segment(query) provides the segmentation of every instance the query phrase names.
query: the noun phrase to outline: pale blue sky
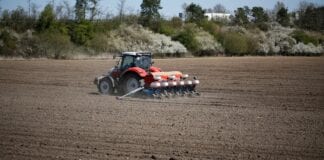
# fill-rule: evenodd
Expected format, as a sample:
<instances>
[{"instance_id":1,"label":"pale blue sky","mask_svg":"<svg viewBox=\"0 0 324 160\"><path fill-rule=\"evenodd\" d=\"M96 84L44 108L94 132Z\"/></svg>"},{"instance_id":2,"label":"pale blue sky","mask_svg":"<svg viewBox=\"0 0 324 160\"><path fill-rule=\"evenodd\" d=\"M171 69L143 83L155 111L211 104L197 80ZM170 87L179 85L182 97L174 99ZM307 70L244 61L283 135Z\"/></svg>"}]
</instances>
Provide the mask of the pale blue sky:
<instances>
[{"instance_id":1,"label":"pale blue sky","mask_svg":"<svg viewBox=\"0 0 324 160\"><path fill-rule=\"evenodd\" d=\"M232 13L236 8L241 7L246 5L250 7L257 6L261 6L266 9L272 9L278 0L166 0L161 0L161 4L163 8L160 12L163 15L167 17L177 16L182 10L182 4L186 3L189 4L193 2L200 5L204 8L211 8L219 3L225 6L227 10L228 10ZM18 6L21 6L27 9L27 4L28 0L0 0L0 5L2 9L14 9ZM100 8L105 12L109 12L113 14L117 14L117 5L120 0L100 0ZM142 2L142 0L126 0L126 8L125 6L127 12L137 13L140 9L140 5ZM279 1L283 2L287 6L290 11L294 10L298 7L298 3L303 0L279 0ZM52 0L30 0L38 6L38 10L42 10L47 3L52 2ZM320 5L324 5L324 0L305 0L308 2L312 2ZM71 6L74 6L76 0L67 0ZM60 4L64 0L54 0L56 5Z\"/></svg>"}]
</instances>

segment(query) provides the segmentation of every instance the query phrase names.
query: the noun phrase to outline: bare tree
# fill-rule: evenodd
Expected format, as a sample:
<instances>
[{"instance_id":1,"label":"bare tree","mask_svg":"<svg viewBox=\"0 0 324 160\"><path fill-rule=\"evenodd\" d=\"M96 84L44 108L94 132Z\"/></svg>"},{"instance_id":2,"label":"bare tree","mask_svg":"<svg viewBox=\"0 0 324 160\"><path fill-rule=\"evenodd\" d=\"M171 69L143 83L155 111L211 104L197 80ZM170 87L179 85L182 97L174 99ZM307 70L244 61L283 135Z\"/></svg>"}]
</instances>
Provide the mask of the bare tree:
<instances>
[{"instance_id":1,"label":"bare tree","mask_svg":"<svg viewBox=\"0 0 324 160\"><path fill-rule=\"evenodd\" d=\"M55 7L55 11L57 19L64 19L65 18L64 15L64 10L63 12L64 7L63 4L60 4Z\"/></svg>"},{"instance_id":2,"label":"bare tree","mask_svg":"<svg viewBox=\"0 0 324 160\"><path fill-rule=\"evenodd\" d=\"M64 20L72 19L73 18L72 15L73 15L72 11L73 9L68 2L68 0L67 2L66 0L62 2L55 7L55 11L57 19Z\"/></svg>"},{"instance_id":3,"label":"bare tree","mask_svg":"<svg viewBox=\"0 0 324 160\"><path fill-rule=\"evenodd\" d=\"M35 3L31 3L31 16L33 19L37 19L38 15L38 7Z\"/></svg>"},{"instance_id":4,"label":"bare tree","mask_svg":"<svg viewBox=\"0 0 324 160\"><path fill-rule=\"evenodd\" d=\"M81 22L85 20L86 18L86 12L88 8L88 0L76 0L75 7L75 19L79 22Z\"/></svg>"},{"instance_id":5,"label":"bare tree","mask_svg":"<svg viewBox=\"0 0 324 160\"><path fill-rule=\"evenodd\" d=\"M279 10L283 8L286 8L284 3L279 1L275 4L274 9L269 12L268 13L269 17L271 21L276 21L276 16Z\"/></svg>"},{"instance_id":6,"label":"bare tree","mask_svg":"<svg viewBox=\"0 0 324 160\"><path fill-rule=\"evenodd\" d=\"M52 5L54 9L55 6L55 0L52 0Z\"/></svg>"},{"instance_id":7,"label":"bare tree","mask_svg":"<svg viewBox=\"0 0 324 160\"><path fill-rule=\"evenodd\" d=\"M225 6L224 6L221 4L216 4L213 9L213 12L218 13L226 13L227 12Z\"/></svg>"},{"instance_id":8,"label":"bare tree","mask_svg":"<svg viewBox=\"0 0 324 160\"><path fill-rule=\"evenodd\" d=\"M52 5L55 16L56 16L55 4L55 0L51 0L51 2L47 3Z\"/></svg>"},{"instance_id":9,"label":"bare tree","mask_svg":"<svg viewBox=\"0 0 324 160\"><path fill-rule=\"evenodd\" d=\"M30 18L31 14L31 0L28 0L28 15Z\"/></svg>"},{"instance_id":10,"label":"bare tree","mask_svg":"<svg viewBox=\"0 0 324 160\"><path fill-rule=\"evenodd\" d=\"M89 0L90 4L89 2L88 8L90 11L90 20L92 21L100 12L98 8L98 6L99 0Z\"/></svg>"},{"instance_id":11,"label":"bare tree","mask_svg":"<svg viewBox=\"0 0 324 160\"><path fill-rule=\"evenodd\" d=\"M124 21L123 20L125 7L126 0L119 0L119 2L117 6L117 7L119 14L120 22Z\"/></svg>"},{"instance_id":12,"label":"bare tree","mask_svg":"<svg viewBox=\"0 0 324 160\"><path fill-rule=\"evenodd\" d=\"M180 18L187 19L186 10L188 6L188 4L187 3L183 3L182 5L183 13L183 17Z\"/></svg>"},{"instance_id":13,"label":"bare tree","mask_svg":"<svg viewBox=\"0 0 324 160\"><path fill-rule=\"evenodd\" d=\"M298 12L301 14L305 12L308 7L313 7L311 8L315 7L315 4L310 2L305 1L301 1L299 4Z\"/></svg>"},{"instance_id":14,"label":"bare tree","mask_svg":"<svg viewBox=\"0 0 324 160\"><path fill-rule=\"evenodd\" d=\"M133 15L137 13L136 12L134 8L129 6L128 6L126 10L127 10L127 14ZM125 11L125 13L126 13L126 12Z\"/></svg>"},{"instance_id":15,"label":"bare tree","mask_svg":"<svg viewBox=\"0 0 324 160\"><path fill-rule=\"evenodd\" d=\"M64 0L63 3L65 9L65 13L64 17L67 19L73 19L73 8L69 3L67 0Z\"/></svg>"},{"instance_id":16,"label":"bare tree","mask_svg":"<svg viewBox=\"0 0 324 160\"><path fill-rule=\"evenodd\" d=\"M107 11L105 15L105 19L108 20L109 20L113 17L114 17L113 13L111 11Z\"/></svg>"},{"instance_id":17,"label":"bare tree","mask_svg":"<svg viewBox=\"0 0 324 160\"><path fill-rule=\"evenodd\" d=\"M285 8L285 4L282 2L278 1L274 7L274 10L273 10L275 14L282 8Z\"/></svg>"},{"instance_id":18,"label":"bare tree","mask_svg":"<svg viewBox=\"0 0 324 160\"><path fill-rule=\"evenodd\" d=\"M0 5L0 13L2 13L2 9ZM1 0L0 0L0 4L1 2Z\"/></svg>"}]
</instances>

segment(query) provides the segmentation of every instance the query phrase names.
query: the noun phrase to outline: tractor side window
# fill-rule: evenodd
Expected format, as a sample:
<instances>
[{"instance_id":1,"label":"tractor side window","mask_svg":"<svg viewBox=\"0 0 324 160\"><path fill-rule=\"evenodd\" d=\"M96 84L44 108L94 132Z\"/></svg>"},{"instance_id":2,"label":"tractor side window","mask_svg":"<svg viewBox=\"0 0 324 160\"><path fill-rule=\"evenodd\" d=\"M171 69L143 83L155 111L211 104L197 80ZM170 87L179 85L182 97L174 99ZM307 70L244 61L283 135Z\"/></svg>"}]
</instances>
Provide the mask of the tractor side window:
<instances>
[{"instance_id":1,"label":"tractor side window","mask_svg":"<svg viewBox=\"0 0 324 160\"><path fill-rule=\"evenodd\" d=\"M122 66L121 67L123 70L128 68L134 66L133 60L134 62L133 57L134 56L125 56L123 60Z\"/></svg>"}]
</instances>

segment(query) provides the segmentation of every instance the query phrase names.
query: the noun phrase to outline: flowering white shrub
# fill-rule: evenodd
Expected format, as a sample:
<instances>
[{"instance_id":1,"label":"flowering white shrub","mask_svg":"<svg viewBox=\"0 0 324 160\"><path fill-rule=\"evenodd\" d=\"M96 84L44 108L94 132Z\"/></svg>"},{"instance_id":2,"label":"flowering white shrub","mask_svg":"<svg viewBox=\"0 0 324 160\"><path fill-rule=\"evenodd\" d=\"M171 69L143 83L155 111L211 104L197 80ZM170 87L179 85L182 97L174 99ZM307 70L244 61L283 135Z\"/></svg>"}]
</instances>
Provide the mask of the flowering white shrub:
<instances>
[{"instance_id":1,"label":"flowering white shrub","mask_svg":"<svg viewBox=\"0 0 324 160\"><path fill-rule=\"evenodd\" d=\"M248 30L241 26L226 26L222 28L221 31L222 32L235 32L243 34L248 34L249 33Z\"/></svg>"},{"instance_id":2,"label":"flowering white shrub","mask_svg":"<svg viewBox=\"0 0 324 160\"><path fill-rule=\"evenodd\" d=\"M319 46L315 46L315 45L310 43L308 44L300 43L302 42L297 43L296 39L292 38L292 33L296 29L286 27L282 27L279 23L270 23L269 25L270 27L268 31L264 32L257 29L251 29L247 30L244 28L239 26L225 27L222 28L222 32L226 34L232 32L239 33L244 35L248 37L253 41L252 45L256 48L255 51L257 54L268 55L276 54L285 55L320 55L324 53L324 48L323 44L319 44ZM251 54L250 52L246 54Z\"/></svg>"},{"instance_id":3,"label":"flowering white shrub","mask_svg":"<svg viewBox=\"0 0 324 160\"><path fill-rule=\"evenodd\" d=\"M140 26L136 25L128 26L123 25L118 29L110 32L107 44L110 48L110 52L133 51L150 51L154 53L164 54L169 53L169 54L182 53L186 53L187 49L180 43L176 41L172 41L171 38L161 34L157 34Z\"/></svg>"},{"instance_id":4,"label":"flowering white shrub","mask_svg":"<svg viewBox=\"0 0 324 160\"><path fill-rule=\"evenodd\" d=\"M195 38L197 40L199 48L199 50L213 51L217 53L223 53L224 51L224 49L221 44L216 41L212 35L207 32L201 30L196 33Z\"/></svg>"},{"instance_id":5,"label":"flowering white shrub","mask_svg":"<svg viewBox=\"0 0 324 160\"><path fill-rule=\"evenodd\" d=\"M169 53L186 53L187 51L187 50L180 42L174 41L171 40L171 37L166 36L161 34L155 34L150 31L147 32L151 32L148 34L152 42L152 44L153 45L149 46L149 50L154 52L156 53L160 53L164 54Z\"/></svg>"},{"instance_id":6,"label":"flowering white shrub","mask_svg":"<svg viewBox=\"0 0 324 160\"><path fill-rule=\"evenodd\" d=\"M323 53L324 53L324 50L323 46L319 45L320 46L316 46L311 43L306 45L306 44L303 43L299 43L295 45L291 48L290 53L292 53L294 55L303 55L312 54L319 55Z\"/></svg>"},{"instance_id":7,"label":"flowering white shrub","mask_svg":"<svg viewBox=\"0 0 324 160\"><path fill-rule=\"evenodd\" d=\"M277 54L280 53L287 53L292 47L292 46L296 44L296 40L292 38L289 34L294 31L292 30L294 29L286 28L285 28L279 25L273 24L272 23L270 30L267 32L262 37L263 40L260 42L260 46L262 46L263 47L259 50L261 51L263 50L266 54L271 53Z\"/></svg>"}]
</instances>

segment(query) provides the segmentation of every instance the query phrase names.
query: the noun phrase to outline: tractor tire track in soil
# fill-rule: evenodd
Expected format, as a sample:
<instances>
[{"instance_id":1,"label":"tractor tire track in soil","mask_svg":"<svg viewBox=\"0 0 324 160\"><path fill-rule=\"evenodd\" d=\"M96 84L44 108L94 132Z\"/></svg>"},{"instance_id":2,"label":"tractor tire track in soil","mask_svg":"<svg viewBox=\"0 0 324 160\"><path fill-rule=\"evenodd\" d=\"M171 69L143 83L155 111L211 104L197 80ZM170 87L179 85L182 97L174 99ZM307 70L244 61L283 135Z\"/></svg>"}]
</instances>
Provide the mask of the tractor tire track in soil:
<instances>
[{"instance_id":1,"label":"tractor tire track in soil","mask_svg":"<svg viewBox=\"0 0 324 160\"><path fill-rule=\"evenodd\" d=\"M112 60L64 60L0 61L0 159L324 159L324 57L222 57L220 58L188 58L155 60L155 65L165 70L179 70L185 73L198 76L201 82L200 88L201 96L192 98L184 97L160 100L140 98L128 98L122 101L115 100L115 96L109 96L97 94L97 89L92 83L94 77L104 73L116 63Z\"/></svg>"}]
</instances>

